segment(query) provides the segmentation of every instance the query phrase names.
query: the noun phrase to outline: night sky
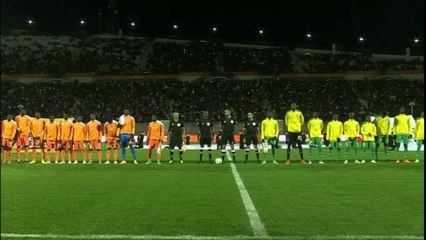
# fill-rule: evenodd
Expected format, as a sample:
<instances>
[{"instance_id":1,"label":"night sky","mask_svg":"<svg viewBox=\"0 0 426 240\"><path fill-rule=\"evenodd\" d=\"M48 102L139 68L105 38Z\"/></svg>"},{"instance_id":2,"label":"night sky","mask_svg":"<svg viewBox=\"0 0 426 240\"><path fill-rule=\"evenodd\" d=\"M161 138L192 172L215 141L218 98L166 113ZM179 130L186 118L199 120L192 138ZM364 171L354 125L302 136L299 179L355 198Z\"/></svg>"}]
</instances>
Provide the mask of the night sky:
<instances>
[{"instance_id":1,"label":"night sky","mask_svg":"<svg viewBox=\"0 0 426 240\"><path fill-rule=\"evenodd\" d=\"M304 0L294 1L231 1L151 1L117 0L119 24L124 34L133 32L142 35L164 37L172 34L183 37L192 38L207 38L212 36L211 27L215 25L218 29L216 37L231 42L267 42L291 47L305 45L329 46L333 42L340 42L347 49L365 48L389 51L402 50L406 47L411 45L415 37L420 38L423 45L424 11L424 0L397 1L393 0L369 1L342 0L328 1L308 1ZM30 27L26 22L31 17L35 23L32 28L39 30L46 30L54 32L87 30L98 34L100 19L98 14L101 10L103 23L102 28L106 32L106 23L108 0L1 0L1 29L24 29ZM361 35L367 40L361 46L356 39ZM266 33L260 38L256 31L261 27ZM312 40L307 40L304 35L308 32L312 34ZM179 28L178 32L173 32L172 24L177 24ZM83 27L79 25L80 18L88 23ZM133 30L130 25L131 20L138 24Z\"/></svg>"}]
</instances>

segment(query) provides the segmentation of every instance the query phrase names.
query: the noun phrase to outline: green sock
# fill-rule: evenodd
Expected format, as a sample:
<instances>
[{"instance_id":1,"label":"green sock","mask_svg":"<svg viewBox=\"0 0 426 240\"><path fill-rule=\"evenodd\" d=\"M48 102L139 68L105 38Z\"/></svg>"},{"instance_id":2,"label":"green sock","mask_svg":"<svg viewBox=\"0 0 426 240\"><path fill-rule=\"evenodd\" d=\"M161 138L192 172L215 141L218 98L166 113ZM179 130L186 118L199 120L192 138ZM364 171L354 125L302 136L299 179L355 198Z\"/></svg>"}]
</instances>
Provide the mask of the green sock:
<instances>
[{"instance_id":1,"label":"green sock","mask_svg":"<svg viewBox=\"0 0 426 240\"><path fill-rule=\"evenodd\" d=\"M385 153L386 159L389 159L388 146L385 145L384 147L384 151Z\"/></svg>"},{"instance_id":2,"label":"green sock","mask_svg":"<svg viewBox=\"0 0 426 240\"><path fill-rule=\"evenodd\" d=\"M354 148L355 158L357 161L358 159L358 147L354 144L356 146L352 147Z\"/></svg>"},{"instance_id":3,"label":"green sock","mask_svg":"<svg viewBox=\"0 0 426 240\"><path fill-rule=\"evenodd\" d=\"M416 156L416 160L418 160L420 155L421 143L419 140L417 144Z\"/></svg>"},{"instance_id":4,"label":"green sock","mask_svg":"<svg viewBox=\"0 0 426 240\"><path fill-rule=\"evenodd\" d=\"M397 157L395 158L399 158L399 155L400 143L396 143L396 149L395 147L396 152L395 156Z\"/></svg>"},{"instance_id":5,"label":"green sock","mask_svg":"<svg viewBox=\"0 0 426 240\"><path fill-rule=\"evenodd\" d=\"M408 154L408 144L404 144L404 157L407 158Z\"/></svg>"}]
</instances>

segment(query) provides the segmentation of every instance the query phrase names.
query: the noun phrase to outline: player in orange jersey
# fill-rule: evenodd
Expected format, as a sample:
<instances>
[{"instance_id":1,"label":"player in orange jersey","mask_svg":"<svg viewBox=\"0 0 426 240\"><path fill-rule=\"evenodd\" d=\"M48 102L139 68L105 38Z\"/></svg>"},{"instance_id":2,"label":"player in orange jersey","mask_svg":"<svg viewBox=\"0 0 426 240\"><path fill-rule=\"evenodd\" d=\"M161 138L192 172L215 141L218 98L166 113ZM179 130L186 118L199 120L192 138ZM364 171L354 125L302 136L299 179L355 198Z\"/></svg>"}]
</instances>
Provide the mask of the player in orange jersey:
<instances>
[{"instance_id":1,"label":"player in orange jersey","mask_svg":"<svg viewBox=\"0 0 426 240\"><path fill-rule=\"evenodd\" d=\"M23 145L25 152L25 162L29 161L28 160L29 135L30 133L30 118L27 114L26 116L26 110L21 108L20 113L20 114L15 117L15 121L17 125L17 148L16 152L17 160L16 162L19 163L20 161L20 154L21 148Z\"/></svg>"},{"instance_id":2,"label":"player in orange jersey","mask_svg":"<svg viewBox=\"0 0 426 240\"><path fill-rule=\"evenodd\" d=\"M2 164L6 163L6 158L8 152L9 158L7 162L9 164L11 163L12 155L12 149L13 141L15 137L17 130L17 125L15 121L13 120L13 116L9 114L8 116L7 114L7 119L2 122L1 132L2 152Z\"/></svg>"},{"instance_id":3,"label":"player in orange jersey","mask_svg":"<svg viewBox=\"0 0 426 240\"><path fill-rule=\"evenodd\" d=\"M64 164L65 162L65 150L67 150L68 154L68 164L71 164L72 141L71 132L73 124L71 120L68 119L68 116L65 112L63 115L64 120L61 121L59 125L58 147L60 149L61 155L61 160L60 164Z\"/></svg>"},{"instance_id":4,"label":"player in orange jersey","mask_svg":"<svg viewBox=\"0 0 426 240\"><path fill-rule=\"evenodd\" d=\"M93 150L97 150L98 161L100 165L102 162L101 157L102 159L102 154L101 150L100 145L102 134L102 127L101 122L99 122L96 118L95 114L90 114L90 119L91 119L87 124L87 135L89 142L89 152L88 156L90 165L92 162L93 154Z\"/></svg>"},{"instance_id":5,"label":"player in orange jersey","mask_svg":"<svg viewBox=\"0 0 426 240\"><path fill-rule=\"evenodd\" d=\"M86 125L82 122L82 118L81 116L77 116L76 121L77 122L72 125L72 130L71 134L73 143L73 154L74 160L73 164L78 164L77 156L77 152L80 148L83 158L83 164L86 164L86 152L84 142L88 140L87 137L87 129Z\"/></svg>"},{"instance_id":6,"label":"player in orange jersey","mask_svg":"<svg viewBox=\"0 0 426 240\"><path fill-rule=\"evenodd\" d=\"M60 150L58 149L57 148L57 143L59 136L59 125L56 121L55 123L55 118L52 114L49 118L49 122L45 124L45 131L44 129L45 134L45 138L47 149L47 154L46 152L47 158L47 162L50 163L51 155L51 149L55 149L55 164L58 164L59 154Z\"/></svg>"},{"instance_id":7,"label":"player in orange jersey","mask_svg":"<svg viewBox=\"0 0 426 240\"><path fill-rule=\"evenodd\" d=\"M110 151L113 147L114 153L113 151L114 159L114 164L118 164L117 160L118 156L118 140L117 136L118 126L118 122L114 120L111 118L109 118L110 120L104 124L104 132L105 140L107 144L106 160L105 164L110 164Z\"/></svg>"},{"instance_id":8,"label":"player in orange jersey","mask_svg":"<svg viewBox=\"0 0 426 240\"><path fill-rule=\"evenodd\" d=\"M161 143L163 142L164 134L164 127L163 123L158 120L156 115L152 115L152 120L149 124L148 127L148 131L147 138L149 142L148 147L148 159L146 163L146 164L150 164L152 163L151 159L152 151L153 149L157 149L157 164L161 164L160 159L161 161Z\"/></svg>"},{"instance_id":9,"label":"player in orange jersey","mask_svg":"<svg viewBox=\"0 0 426 240\"><path fill-rule=\"evenodd\" d=\"M32 160L29 164L36 164L37 147L40 147L41 153L40 151L41 156L41 160L42 164L46 164L46 163L44 159L44 137L45 131L44 133L45 125L45 121L41 119L40 118L40 112L36 112L35 114L35 118L32 118L30 122L30 126L31 134L33 139L32 144ZM46 162L49 163L51 162Z\"/></svg>"}]
</instances>

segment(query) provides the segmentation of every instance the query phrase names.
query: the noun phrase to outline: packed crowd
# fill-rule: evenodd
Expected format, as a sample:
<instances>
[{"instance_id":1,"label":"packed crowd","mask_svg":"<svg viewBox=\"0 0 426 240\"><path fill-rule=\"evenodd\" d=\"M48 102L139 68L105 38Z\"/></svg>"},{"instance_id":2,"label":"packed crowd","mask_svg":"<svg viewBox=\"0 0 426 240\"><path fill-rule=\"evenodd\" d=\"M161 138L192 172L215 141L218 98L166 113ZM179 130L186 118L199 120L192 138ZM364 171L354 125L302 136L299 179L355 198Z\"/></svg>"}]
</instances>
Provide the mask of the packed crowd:
<instances>
[{"instance_id":1,"label":"packed crowd","mask_svg":"<svg viewBox=\"0 0 426 240\"><path fill-rule=\"evenodd\" d=\"M226 48L224 52L223 58L224 68L226 72L243 71L252 71L257 72L261 74L274 74L294 72L294 65L291 58L288 50L284 48L276 48L256 49L234 48Z\"/></svg>"},{"instance_id":2,"label":"packed crowd","mask_svg":"<svg viewBox=\"0 0 426 240\"><path fill-rule=\"evenodd\" d=\"M81 115L86 119L91 112L97 114L100 120L104 121L111 117L116 117L120 115L125 107L130 109L137 122L148 122L153 114L157 114L160 119L170 119L172 111L179 111L185 121L192 122L199 118L200 111L208 110L213 119L218 120L223 117L224 108L231 108L237 120L244 120L248 111L254 112L257 119L263 118L266 111L270 110L274 111L277 117L282 118L288 109L291 102L296 102L308 119L313 111L317 111L325 120L330 119L332 113L337 111L343 118L351 111L377 114L384 109L389 111L390 116L397 115L398 105L406 106L413 101L416 109L424 109L424 82L415 80L373 80L347 81L342 79L332 80L281 80L277 79L261 80L211 80L201 79L196 81L165 81L155 80L94 82L90 83L82 82L66 82L62 81L29 83L25 84L14 82L2 82L1 89L1 115L3 119L7 113L17 114L20 104L31 114L39 110L44 117L53 114L59 118L64 111L73 116Z\"/></svg>"},{"instance_id":3,"label":"packed crowd","mask_svg":"<svg viewBox=\"0 0 426 240\"><path fill-rule=\"evenodd\" d=\"M2 74L29 74L34 73L41 74L46 73L58 76L62 76L66 73L71 73L94 72L97 74L133 74L143 71L138 66L146 41L142 39L110 38L101 38L93 37L85 39L70 37L22 37L2 36L1 41L1 50Z\"/></svg>"},{"instance_id":4,"label":"packed crowd","mask_svg":"<svg viewBox=\"0 0 426 240\"><path fill-rule=\"evenodd\" d=\"M147 65L145 69L145 73L168 73L191 72L213 72L218 64L218 61L220 57L217 44L212 42L189 42L180 44L173 42L155 42L153 48L153 52L150 54Z\"/></svg>"},{"instance_id":5,"label":"packed crowd","mask_svg":"<svg viewBox=\"0 0 426 240\"><path fill-rule=\"evenodd\" d=\"M374 63L373 63L369 55L363 54L351 54L347 53L337 54L322 54L310 53L308 54L304 54L300 56L300 62L302 63L304 71L308 73L334 73L348 71L373 70L375 69Z\"/></svg>"},{"instance_id":6,"label":"packed crowd","mask_svg":"<svg viewBox=\"0 0 426 240\"><path fill-rule=\"evenodd\" d=\"M124 37L120 38L96 36L81 38L65 36L56 37L52 36L1 36L1 59L2 63L1 74L12 75L26 73L43 73L52 74L59 77L67 73L93 72L97 74L161 74L191 72L254 72L266 75L275 75L282 73L302 72L307 73L335 73L347 71L368 70L423 70L423 60L419 59L411 60L375 60L368 54L343 53L335 54L323 54L313 53L303 54L295 53L293 57L291 51L282 47L274 47L254 48L230 46L220 42L208 41L168 42L151 41L144 38Z\"/></svg>"},{"instance_id":7,"label":"packed crowd","mask_svg":"<svg viewBox=\"0 0 426 240\"><path fill-rule=\"evenodd\" d=\"M392 70L424 70L424 62L419 59L406 60L402 60L398 59L396 60L388 60L378 61L378 67L381 71Z\"/></svg>"}]
</instances>

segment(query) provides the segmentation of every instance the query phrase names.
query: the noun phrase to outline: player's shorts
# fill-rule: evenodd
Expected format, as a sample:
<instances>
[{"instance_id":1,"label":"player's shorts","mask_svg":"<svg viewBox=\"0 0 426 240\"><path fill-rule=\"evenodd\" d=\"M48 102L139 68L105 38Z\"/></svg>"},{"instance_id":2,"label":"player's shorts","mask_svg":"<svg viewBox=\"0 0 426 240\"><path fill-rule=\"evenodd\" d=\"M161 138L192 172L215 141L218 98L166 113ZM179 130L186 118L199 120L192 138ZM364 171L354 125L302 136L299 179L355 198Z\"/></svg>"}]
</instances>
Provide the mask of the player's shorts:
<instances>
[{"instance_id":1,"label":"player's shorts","mask_svg":"<svg viewBox=\"0 0 426 240\"><path fill-rule=\"evenodd\" d=\"M235 144L234 134L232 133L223 133L222 136L221 143L222 145L226 145L229 141L229 145L230 144L232 145Z\"/></svg>"},{"instance_id":2,"label":"player's shorts","mask_svg":"<svg viewBox=\"0 0 426 240\"><path fill-rule=\"evenodd\" d=\"M246 147L248 147L251 145L249 144L258 145L259 142L257 134L247 134L245 137L245 141Z\"/></svg>"},{"instance_id":3,"label":"player's shorts","mask_svg":"<svg viewBox=\"0 0 426 240\"><path fill-rule=\"evenodd\" d=\"M264 140L267 144L274 146L276 146L277 142L277 138L271 137L265 137Z\"/></svg>"},{"instance_id":4,"label":"player's shorts","mask_svg":"<svg viewBox=\"0 0 426 240\"><path fill-rule=\"evenodd\" d=\"M7 139L3 138L2 141L2 147L4 148L8 148L8 149L12 148L12 142L14 142L10 139Z\"/></svg>"},{"instance_id":5,"label":"player's shorts","mask_svg":"<svg viewBox=\"0 0 426 240\"><path fill-rule=\"evenodd\" d=\"M180 149L182 148L183 140L181 136L175 137L172 136L170 139L169 149L173 150L176 146L177 147Z\"/></svg>"},{"instance_id":6,"label":"player's shorts","mask_svg":"<svg viewBox=\"0 0 426 240\"><path fill-rule=\"evenodd\" d=\"M301 134L301 132L296 132L298 133L293 132L289 132L287 136L288 136L288 144L293 144L297 143L300 144L302 139Z\"/></svg>"},{"instance_id":7,"label":"player's shorts","mask_svg":"<svg viewBox=\"0 0 426 240\"><path fill-rule=\"evenodd\" d=\"M119 138L120 140L120 145L125 146L123 147L127 147L131 139L131 135L129 134L120 134Z\"/></svg>"},{"instance_id":8,"label":"player's shorts","mask_svg":"<svg viewBox=\"0 0 426 240\"><path fill-rule=\"evenodd\" d=\"M18 147L22 146L22 145L27 147L28 145L29 147L29 136L25 136L19 137L18 135L17 140L17 145Z\"/></svg>"},{"instance_id":9,"label":"player's shorts","mask_svg":"<svg viewBox=\"0 0 426 240\"><path fill-rule=\"evenodd\" d=\"M61 140L59 141L60 145L60 149L64 149L66 148L70 150L71 148L72 150L72 141L65 140Z\"/></svg>"},{"instance_id":10,"label":"player's shorts","mask_svg":"<svg viewBox=\"0 0 426 240\"><path fill-rule=\"evenodd\" d=\"M210 136L206 137L201 137L200 140L200 146L203 147L205 146L203 145L208 145L206 146L211 147L212 140Z\"/></svg>"},{"instance_id":11,"label":"player's shorts","mask_svg":"<svg viewBox=\"0 0 426 240\"><path fill-rule=\"evenodd\" d=\"M41 137L38 141L39 141L37 145L36 142L37 142L35 138L33 138L32 145L33 148L37 148L35 147L40 146L40 148L44 148L44 141Z\"/></svg>"},{"instance_id":12,"label":"player's shorts","mask_svg":"<svg viewBox=\"0 0 426 240\"><path fill-rule=\"evenodd\" d=\"M388 135L380 135L376 137L376 143L379 144L382 142L386 144L390 143L389 142L389 140Z\"/></svg>"},{"instance_id":13,"label":"player's shorts","mask_svg":"<svg viewBox=\"0 0 426 240\"><path fill-rule=\"evenodd\" d=\"M400 143L402 139L403 143L404 144L408 144L409 142L409 134L396 134L396 143Z\"/></svg>"},{"instance_id":14,"label":"player's shorts","mask_svg":"<svg viewBox=\"0 0 426 240\"><path fill-rule=\"evenodd\" d=\"M332 148L330 149L334 148L341 149L341 142L339 141L330 141L329 146L329 148Z\"/></svg>"},{"instance_id":15,"label":"player's shorts","mask_svg":"<svg viewBox=\"0 0 426 240\"><path fill-rule=\"evenodd\" d=\"M363 146L364 150L366 148L375 148L375 142L373 141L363 141Z\"/></svg>"},{"instance_id":16,"label":"player's shorts","mask_svg":"<svg viewBox=\"0 0 426 240\"><path fill-rule=\"evenodd\" d=\"M149 149L158 149L160 147L161 141L159 140L149 140L149 141L148 145Z\"/></svg>"},{"instance_id":17,"label":"player's shorts","mask_svg":"<svg viewBox=\"0 0 426 240\"><path fill-rule=\"evenodd\" d=\"M46 143L47 150L55 149L57 146L56 141L47 140Z\"/></svg>"},{"instance_id":18,"label":"player's shorts","mask_svg":"<svg viewBox=\"0 0 426 240\"><path fill-rule=\"evenodd\" d=\"M90 140L89 143L90 149L95 150L100 150L100 141L96 140Z\"/></svg>"},{"instance_id":19,"label":"player's shorts","mask_svg":"<svg viewBox=\"0 0 426 240\"><path fill-rule=\"evenodd\" d=\"M74 141L73 145L73 149L76 150L80 149L84 149L85 146L84 145L83 141Z\"/></svg>"},{"instance_id":20,"label":"player's shorts","mask_svg":"<svg viewBox=\"0 0 426 240\"><path fill-rule=\"evenodd\" d=\"M416 140L417 144L417 145L421 145L424 144L424 139L418 139Z\"/></svg>"},{"instance_id":21,"label":"player's shorts","mask_svg":"<svg viewBox=\"0 0 426 240\"><path fill-rule=\"evenodd\" d=\"M321 137L312 137L314 138L310 138L309 145L310 147L314 147L316 146L321 147L322 145L322 141Z\"/></svg>"},{"instance_id":22,"label":"player's shorts","mask_svg":"<svg viewBox=\"0 0 426 240\"><path fill-rule=\"evenodd\" d=\"M356 148L358 147L358 143L357 138L348 138L346 142L346 146L347 148L350 147Z\"/></svg>"},{"instance_id":23,"label":"player's shorts","mask_svg":"<svg viewBox=\"0 0 426 240\"><path fill-rule=\"evenodd\" d=\"M108 139L106 143L107 143L107 148L112 148L116 149L118 147L118 143L116 139L111 139L113 140Z\"/></svg>"}]
</instances>

